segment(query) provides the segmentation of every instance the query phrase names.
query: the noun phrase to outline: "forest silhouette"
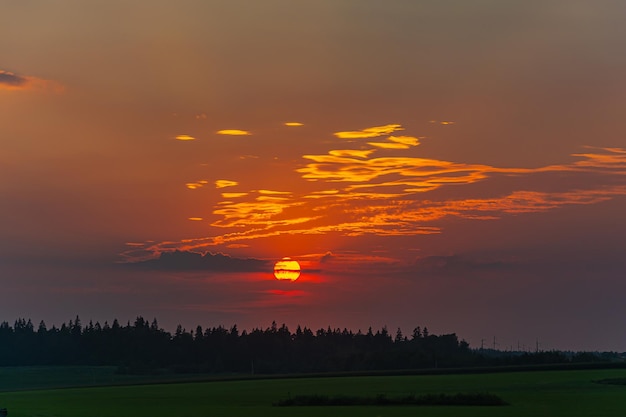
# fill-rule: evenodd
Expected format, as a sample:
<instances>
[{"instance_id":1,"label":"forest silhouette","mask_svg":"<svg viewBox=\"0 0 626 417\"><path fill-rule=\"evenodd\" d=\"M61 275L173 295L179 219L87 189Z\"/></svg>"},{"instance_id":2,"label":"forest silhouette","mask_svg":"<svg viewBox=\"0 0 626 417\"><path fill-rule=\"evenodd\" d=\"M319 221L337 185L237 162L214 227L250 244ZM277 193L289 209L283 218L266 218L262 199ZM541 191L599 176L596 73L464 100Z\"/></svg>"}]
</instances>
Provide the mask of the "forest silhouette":
<instances>
[{"instance_id":1,"label":"forest silhouette","mask_svg":"<svg viewBox=\"0 0 626 417\"><path fill-rule=\"evenodd\" d=\"M399 328L392 336L386 328L374 331L370 328L365 332L330 327L314 331L301 325L292 333L285 324L278 326L275 321L265 329L258 328L240 332L236 325L229 328L220 326L203 329L200 325L193 331L188 331L179 325L173 335L160 327L156 319L149 322L139 315L134 322L121 326L117 319L103 324L90 322L83 326L78 315L73 321L49 328L42 320L36 329L31 320L17 319L12 327L7 321L0 323L0 366L84 365L101 366L116 366L119 373L145 374L156 373L223 373L268 374L335 372L359 372L391 370L474 367L503 365L560 364L578 362L602 361L603 357L588 353L569 354L557 351L513 352L506 354L499 351L471 349L469 344L453 333L440 335L430 334L427 328L415 327L411 335L405 336Z\"/></svg>"}]
</instances>

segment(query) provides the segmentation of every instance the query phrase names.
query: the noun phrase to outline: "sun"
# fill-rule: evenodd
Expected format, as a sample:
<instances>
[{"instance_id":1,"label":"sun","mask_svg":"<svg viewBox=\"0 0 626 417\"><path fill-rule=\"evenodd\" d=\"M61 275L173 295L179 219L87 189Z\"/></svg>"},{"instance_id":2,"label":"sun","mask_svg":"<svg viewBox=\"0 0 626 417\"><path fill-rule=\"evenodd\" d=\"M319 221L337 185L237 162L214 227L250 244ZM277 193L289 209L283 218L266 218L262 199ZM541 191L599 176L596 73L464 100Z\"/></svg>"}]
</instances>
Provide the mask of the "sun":
<instances>
[{"instance_id":1,"label":"sun","mask_svg":"<svg viewBox=\"0 0 626 417\"><path fill-rule=\"evenodd\" d=\"M301 268L298 262L289 258L290 257L286 257L281 260L277 262L274 267L274 275L276 279L281 280L296 281L300 275Z\"/></svg>"}]
</instances>

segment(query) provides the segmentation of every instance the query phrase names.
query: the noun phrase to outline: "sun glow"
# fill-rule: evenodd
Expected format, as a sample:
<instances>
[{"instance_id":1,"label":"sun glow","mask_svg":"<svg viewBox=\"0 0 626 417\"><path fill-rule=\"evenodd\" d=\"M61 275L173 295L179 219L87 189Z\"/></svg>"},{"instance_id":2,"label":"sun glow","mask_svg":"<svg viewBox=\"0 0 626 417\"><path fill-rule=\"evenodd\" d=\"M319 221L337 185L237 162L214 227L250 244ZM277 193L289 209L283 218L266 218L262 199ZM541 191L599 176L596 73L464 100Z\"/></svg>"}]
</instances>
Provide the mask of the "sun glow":
<instances>
[{"instance_id":1,"label":"sun glow","mask_svg":"<svg viewBox=\"0 0 626 417\"><path fill-rule=\"evenodd\" d=\"M300 275L301 268L298 262L289 258L290 257L286 257L276 263L274 267L274 275L276 279L281 280L286 280L293 281L297 280Z\"/></svg>"}]
</instances>

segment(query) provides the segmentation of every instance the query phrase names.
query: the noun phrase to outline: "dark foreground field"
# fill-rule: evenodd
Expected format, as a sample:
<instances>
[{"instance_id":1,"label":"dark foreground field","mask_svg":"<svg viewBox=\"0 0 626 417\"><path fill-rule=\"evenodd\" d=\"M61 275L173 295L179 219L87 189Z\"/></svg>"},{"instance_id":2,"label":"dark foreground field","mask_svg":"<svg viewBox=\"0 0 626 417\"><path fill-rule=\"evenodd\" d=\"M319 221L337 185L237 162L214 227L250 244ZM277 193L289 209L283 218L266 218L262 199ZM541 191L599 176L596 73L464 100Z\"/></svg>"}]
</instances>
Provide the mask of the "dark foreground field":
<instances>
[{"instance_id":1,"label":"dark foreground field","mask_svg":"<svg viewBox=\"0 0 626 417\"><path fill-rule=\"evenodd\" d=\"M105 383L104 378L108 377L112 383L124 383L113 374L97 369L71 368L71 375L62 378L63 371L42 368L16 369L0 368L0 388L5 390L14 387L10 380L22 371L22 384L25 388L39 375L38 386L45 389L0 392L0 407L7 407L10 417L34 416L41 417L147 417L166 416L170 417L243 416L405 416L409 415L430 416L595 416L626 416L626 385L601 384L594 381L626 377L626 369L517 372L453 375L379 376L242 380L203 382L186 382L146 385L128 385L48 389L54 385L60 386ZM431 394L453 394L458 393L493 393L511 405L503 406L380 406L278 407L273 404L290 397L312 395L366 397L386 396L391 397Z\"/></svg>"}]
</instances>

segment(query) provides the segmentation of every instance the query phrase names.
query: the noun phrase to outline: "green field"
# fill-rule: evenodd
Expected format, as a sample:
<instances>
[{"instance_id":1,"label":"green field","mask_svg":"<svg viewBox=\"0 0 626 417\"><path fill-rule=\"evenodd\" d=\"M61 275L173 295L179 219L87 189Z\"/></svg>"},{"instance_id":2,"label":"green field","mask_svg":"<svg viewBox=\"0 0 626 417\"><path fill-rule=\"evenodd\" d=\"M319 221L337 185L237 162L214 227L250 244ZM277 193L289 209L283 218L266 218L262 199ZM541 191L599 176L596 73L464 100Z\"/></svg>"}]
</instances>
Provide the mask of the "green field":
<instances>
[{"instance_id":1,"label":"green field","mask_svg":"<svg viewBox=\"0 0 626 417\"><path fill-rule=\"evenodd\" d=\"M445 375L332 377L241 380L138 385L101 386L0 392L0 407L7 407L10 417L34 416L41 417L132 417L281 416L405 416L409 415L428 416L592 416L626 416L626 385L599 384L593 381L609 378L626 378L626 369L605 369L601 370L574 370ZM496 394L512 405L506 406L400 406L376 407L355 406L313 407L274 407L272 403L290 396L319 394L324 395L374 396L383 394L389 397L416 394L489 392ZM59 370L48 371L48 380L56 375L58 386L68 386L76 376L85 384L98 383L105 383L106 372L99 368L72 368L74 376L63 379ZM28 371L20 368L9 370L0 368L1 389L13 388L1 377L3 370L5 376ZM30 376L23 376L23 382L46 372L43 368L30 368ZM47 384L40 378L39 387L50 387L52 383ZM108 378L114 379L115 375L111 373ZM120 380L108 382L124 383Z\"/></svg>"}]
</instances>

